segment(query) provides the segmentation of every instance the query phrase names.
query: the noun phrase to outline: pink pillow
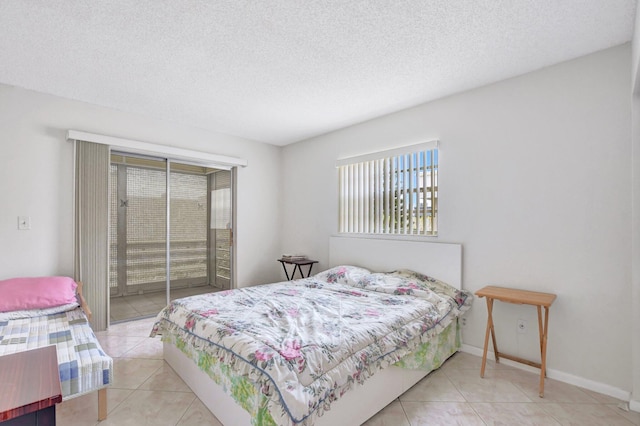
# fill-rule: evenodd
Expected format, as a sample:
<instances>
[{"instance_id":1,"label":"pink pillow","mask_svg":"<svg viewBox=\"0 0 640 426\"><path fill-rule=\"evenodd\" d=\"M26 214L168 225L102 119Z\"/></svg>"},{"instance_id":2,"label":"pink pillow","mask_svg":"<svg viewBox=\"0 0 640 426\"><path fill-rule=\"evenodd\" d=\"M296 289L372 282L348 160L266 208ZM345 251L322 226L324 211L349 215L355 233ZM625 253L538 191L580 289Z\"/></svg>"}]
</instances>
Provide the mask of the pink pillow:
<instances>
[{"instance_id":1,"label":"pink pillow","mask_svg":"<svg viewBox=\"0 0 640 426\"><path fill-rule=\"evenodd\" d=\"M37 277L35 278L16 278L0 281L0 312L5 312L18 310L41 309L59 306L76 302L76 290L77 284L72 278L66 277Z\"/></svg>"}]
</instances>

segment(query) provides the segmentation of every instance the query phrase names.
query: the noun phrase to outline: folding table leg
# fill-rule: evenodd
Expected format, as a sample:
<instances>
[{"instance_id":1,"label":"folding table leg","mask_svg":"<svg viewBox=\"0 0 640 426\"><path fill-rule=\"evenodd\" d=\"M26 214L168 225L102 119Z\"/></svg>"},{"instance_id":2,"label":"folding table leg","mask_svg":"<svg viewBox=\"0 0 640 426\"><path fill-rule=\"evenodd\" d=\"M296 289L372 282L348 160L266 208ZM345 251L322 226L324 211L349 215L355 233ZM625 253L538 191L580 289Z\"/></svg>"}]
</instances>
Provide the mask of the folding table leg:
<instances>
[{"instance_id":1,"label":"folding table leg","mask_svg":"<svg viewBox=\"0 0 640 426\"><path fill-rule=\"evenodd\" d=\"M489 335L492 334L492 339L494 346L494 351L498 352L495 345L495 336L493 330L492 310L493 304L493 298L487 297L486 299L488 315L487 320L487 324L485 337L484 344L483 356L481 370L481 377L484 377L486 362L489 339Z\"/></svg>"},{"instance_id":2,"label":"folding table leg","mask_svg":"<svg viewBox=\"0 0 640 426\"><path fill-rule=\"evenodd\" d=\"M545 315L543 328L541 337L542 341L541 354L541 371L539 391L539 396L542 398L544 395L544 380L546 376L546 352L547 346L548 326L549 308L545 306ZM539 321L541 316L540 307L538 307Z\"/></svg>"}]
</instances>

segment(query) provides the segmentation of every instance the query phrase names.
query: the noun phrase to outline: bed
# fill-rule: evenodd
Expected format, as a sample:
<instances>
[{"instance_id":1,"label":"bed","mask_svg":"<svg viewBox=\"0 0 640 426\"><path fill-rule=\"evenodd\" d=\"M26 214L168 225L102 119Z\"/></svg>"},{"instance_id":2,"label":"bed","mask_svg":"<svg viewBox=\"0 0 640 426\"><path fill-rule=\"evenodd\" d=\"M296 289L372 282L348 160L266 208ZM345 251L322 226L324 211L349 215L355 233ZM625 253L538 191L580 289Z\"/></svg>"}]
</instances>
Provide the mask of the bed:
<instances>
[{"instance_id":1,"label":"bed","mask_svg":"<svg viewBox=\"0 0 640 426\"><path fill-rule=\"evenodd\" d=\"M2 297L0 303L0 356L51 345L56 347L63 401L92 392L97 391L98 397L98 420L104 420L107 416L107 405L106 388L113 382L113 360L102 349L89 323L91 313L82 294L82 283L78 283L67 277L40 277L38 278L20 278L0 281L0 293Z\"/></svg>"},{"instance_id":2,"label":"bed","mask_svg":"<svg viewBox=\"0 0 640 426\"><path fill-rule=\"evenodd\" d=\"M181 299L173 302L159 314L151 335L163 334L165 359L224 425L266 424L299 425L360 424L407 390L460 348L460 331L457 319L470 307L472 296L460 289L461 265L461 246L454 244L440 244L354 238L332 237L330 255L331 268L308 278ZM431 277L444 277L452 286Z\"/></svg>"}]
</instances>

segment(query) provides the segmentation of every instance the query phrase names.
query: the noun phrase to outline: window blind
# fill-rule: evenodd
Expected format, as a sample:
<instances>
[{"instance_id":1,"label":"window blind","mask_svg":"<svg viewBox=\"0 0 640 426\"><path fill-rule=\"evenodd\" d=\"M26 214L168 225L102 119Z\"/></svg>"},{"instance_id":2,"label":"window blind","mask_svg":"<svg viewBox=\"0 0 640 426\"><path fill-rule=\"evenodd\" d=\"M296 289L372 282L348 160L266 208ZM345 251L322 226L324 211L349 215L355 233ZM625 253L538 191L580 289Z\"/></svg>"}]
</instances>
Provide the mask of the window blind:
<instances>
[{"instance_id":1,"label":"window blind","mask_svg":"<svg viewBox=\"0 0 640 426\"><path fill-rule=\"evenodd\" d=\"M438 159L438 142L435 141L403 148L339 160L339 233L394 234L433 236L437 235Z\"/></svg>"},{"instance_id":2,"label":"window blind","mask_svg":"<svg viewBox=\"0 0 640 426\"><path fill-rule=\"evenodd\" d=\"M91 323L92 328L96 331L106 330L108 323L108 247L109 175L110 171L108 146L77 140L75 146L75 280L83 281L86 300L93 312Z\"/></svg>"}]
</instances>

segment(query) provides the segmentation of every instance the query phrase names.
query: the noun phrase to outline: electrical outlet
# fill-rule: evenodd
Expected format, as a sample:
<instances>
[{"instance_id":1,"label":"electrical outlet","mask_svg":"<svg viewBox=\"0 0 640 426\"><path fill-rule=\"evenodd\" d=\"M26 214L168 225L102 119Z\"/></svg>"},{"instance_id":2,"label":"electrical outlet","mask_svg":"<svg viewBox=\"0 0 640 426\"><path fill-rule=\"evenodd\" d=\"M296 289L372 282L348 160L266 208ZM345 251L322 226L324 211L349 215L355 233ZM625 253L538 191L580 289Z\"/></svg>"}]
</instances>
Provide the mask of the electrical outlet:
<instances>
[{"instance_id":1,"label":"electrical outlet","mask_svg":"<svg viewBox=\"0 0 640 426\"><path fill-rule=\"evenodd\" d=\"M518 319L517 324L517 329L518 333L524 334L527 333L527 321L522 319Z\"/></svg>"},{"instance_id":2,"label":"electrical outlet","mask_svg":"<svg viewBox=\"0 0 640 426\"><path fill-rule=\"evenodd\" d=\"M18 219L18 230L28 230L31 228L30 221L30 217L28 216L19 216Z\"/></svg>"},{"instance_id":3,"label":"electrical outlet","mask_svg":"<svg viewBox=\"0 0 640 426\"><path fill-rule=\"evenodd\" d=\"M463 327L466 327L467 323L467 319L466 317L462 317L460 318L461 322L461 326Z\"/></svg>"}]
</instances>

